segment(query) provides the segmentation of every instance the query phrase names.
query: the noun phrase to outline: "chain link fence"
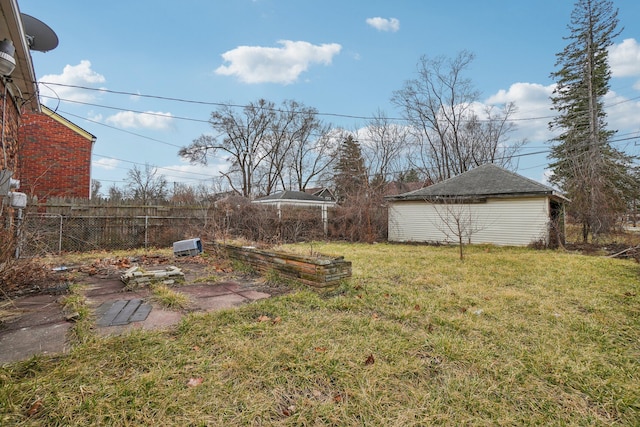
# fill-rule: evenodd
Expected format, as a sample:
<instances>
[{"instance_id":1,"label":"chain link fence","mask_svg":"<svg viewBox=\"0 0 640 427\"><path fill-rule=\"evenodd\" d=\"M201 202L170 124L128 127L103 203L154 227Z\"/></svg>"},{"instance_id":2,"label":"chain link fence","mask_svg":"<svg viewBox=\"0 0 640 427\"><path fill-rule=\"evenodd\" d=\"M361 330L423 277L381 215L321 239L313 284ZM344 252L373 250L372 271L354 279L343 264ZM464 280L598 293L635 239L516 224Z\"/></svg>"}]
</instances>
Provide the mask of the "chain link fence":
<instances>
[{"instance_id":1,"label":"chain link fence","mask_svg":"<svg viewBox=\"0 0 640 427\"><path fill-rule=\"evenodd\" d=\"M334 239L354 241L371 241L386 239L386 210L381 208L373 209L359 207L332 209L325 217L320 208L314 208L290 206L279 208L246 203L229 205L207 210L184 210L188 215L131 215L131 210L119 207L110 207L114 215L102 215L96 211L85 209L89 214L70 211L65 213L26 213L16 224L19 256L35 256L68 252L83 252L97 250L122 250L155 247L169 247L176 241L198 237L204 240L243 238L250 241L276 244L324 239Z\"/></svg>"},{"instance_id":2,"label":"chain link fence","mask_svg":"<svg viewBox=\"0 0 640 427\"><path fill-rule=\"evenodd\" d=\"M130 217L104 216L67 216L52 214L27 214L21 225L20 252L25 256L32 256L50 253L73 252L81 252L95 250L117 250L139 248L171 246L173 242L193 237L206 229L208 221L203 218L183 217L134 216Z\"/></svg>"}]
</instances>

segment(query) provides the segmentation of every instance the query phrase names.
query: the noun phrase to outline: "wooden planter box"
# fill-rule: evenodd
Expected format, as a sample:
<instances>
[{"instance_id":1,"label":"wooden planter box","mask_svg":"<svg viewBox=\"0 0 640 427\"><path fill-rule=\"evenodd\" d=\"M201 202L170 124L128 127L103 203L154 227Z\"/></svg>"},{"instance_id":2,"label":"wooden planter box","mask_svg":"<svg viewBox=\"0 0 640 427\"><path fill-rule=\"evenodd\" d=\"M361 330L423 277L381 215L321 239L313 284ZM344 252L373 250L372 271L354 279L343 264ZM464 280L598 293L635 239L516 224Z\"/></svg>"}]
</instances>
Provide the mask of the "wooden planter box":
<instances>
[{"instance_id":1,"label":"wooden planter box","mask_svg":"<svg viewBox=\"0 0 640 427\"><path fill-rule=\"evenodd\" d=\"M274 269L283 276L298 280L313 287L326 287L335 285L342 280L352 276L352 263L341 257L334 258L325 256L308 257L279 252L269 252L250 247L237 246L222 244L215 244L216 248L224 253L231 259L242 262L251 266L256 270L264 273Z\"/></svg>"}]
</instances>

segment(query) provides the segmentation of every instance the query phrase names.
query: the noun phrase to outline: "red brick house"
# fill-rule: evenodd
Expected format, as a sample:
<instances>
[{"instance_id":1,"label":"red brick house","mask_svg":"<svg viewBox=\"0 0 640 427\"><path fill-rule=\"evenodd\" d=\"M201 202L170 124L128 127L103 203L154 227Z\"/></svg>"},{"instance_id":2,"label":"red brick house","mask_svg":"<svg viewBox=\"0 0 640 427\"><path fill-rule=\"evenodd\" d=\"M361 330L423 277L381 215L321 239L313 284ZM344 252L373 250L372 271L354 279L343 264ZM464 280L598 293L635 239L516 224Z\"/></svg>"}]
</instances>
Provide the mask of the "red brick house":
<instances>
[{"instance_id":1,"label":"red brick house","mask_svg":"<svg viewBox=\"0 0 640 427\"><path fill-rule=\"evenodd\" d=\"M20 148L18 154L18 167L20 171L21 189L31 196L37 196L40 201L44 200L48 197L64 197L89 199L90 195L91 167L91 158L92 150L96 137L45 106L41 106L41 112L27 112L23 115L19 133Z\"/></svg>"}]
</instances>

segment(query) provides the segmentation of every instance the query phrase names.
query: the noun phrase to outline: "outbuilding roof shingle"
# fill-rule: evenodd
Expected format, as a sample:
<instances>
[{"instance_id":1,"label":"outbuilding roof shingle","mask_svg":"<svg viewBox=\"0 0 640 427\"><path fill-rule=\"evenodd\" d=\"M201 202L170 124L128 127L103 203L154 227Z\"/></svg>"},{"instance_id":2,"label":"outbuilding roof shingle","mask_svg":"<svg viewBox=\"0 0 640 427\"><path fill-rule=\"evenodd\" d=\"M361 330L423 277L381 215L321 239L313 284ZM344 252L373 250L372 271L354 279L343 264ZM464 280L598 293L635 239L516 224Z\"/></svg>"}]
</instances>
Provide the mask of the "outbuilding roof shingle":
<instances>
[{"instance_id":1,"label":"outbuilding roof shingle","mask_svg":"<svg viewBox=\"0 0 640 427\"><path fill-rule=\"evenodd\" d=\"M500 197L531 195L550 195L562 198L552 188L493 164L484 164L464 173L433 185L410 192L388 197L387 200L424 200L457 197L466 198L487 197L491 196Z\"/></svg>"}]
</instances>

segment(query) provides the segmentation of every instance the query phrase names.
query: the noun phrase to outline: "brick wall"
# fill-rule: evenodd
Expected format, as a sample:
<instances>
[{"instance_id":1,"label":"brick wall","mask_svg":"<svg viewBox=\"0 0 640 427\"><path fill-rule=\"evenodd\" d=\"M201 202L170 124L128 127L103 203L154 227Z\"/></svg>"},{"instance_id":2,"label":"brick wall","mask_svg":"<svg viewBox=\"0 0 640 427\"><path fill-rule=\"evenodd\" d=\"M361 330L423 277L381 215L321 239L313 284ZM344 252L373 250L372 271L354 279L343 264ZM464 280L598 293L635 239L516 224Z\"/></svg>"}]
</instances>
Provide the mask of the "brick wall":
<instances>
[{"instance_id":1,"label":"brick wall","mask_svg":"<svg viewBox=\"0 0 640 427\"><path fill-rule=\"evenodd\" d=\"M19 131L20 149L18 157L19 178L21 182L20 191L43 200L50 196L83 198L88 199L90 194L90 181L91 153L93 142L92 136L76 127L71 122L66 123L60 116L53 117L44 113L25 112L22 117L22 123Z\"/></svg>"},{"instance_id":2,"label":"brick wall","mask_svg":"<svg viewBox=\"0 0 640 427\"><path fill-rule=\"evenodd\" d=\"M7 169L15 173L18 166L18 134L19 114L14 100L8 93L5 100L2 96L5 90L4 85L0 78L0 114L2 117L2 125L3 129L2 140L2 145L0 148L0 169Z\"/></svg>"}]
</instances>

